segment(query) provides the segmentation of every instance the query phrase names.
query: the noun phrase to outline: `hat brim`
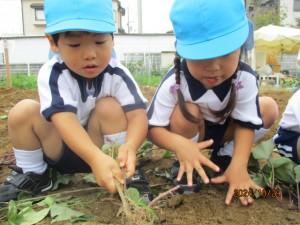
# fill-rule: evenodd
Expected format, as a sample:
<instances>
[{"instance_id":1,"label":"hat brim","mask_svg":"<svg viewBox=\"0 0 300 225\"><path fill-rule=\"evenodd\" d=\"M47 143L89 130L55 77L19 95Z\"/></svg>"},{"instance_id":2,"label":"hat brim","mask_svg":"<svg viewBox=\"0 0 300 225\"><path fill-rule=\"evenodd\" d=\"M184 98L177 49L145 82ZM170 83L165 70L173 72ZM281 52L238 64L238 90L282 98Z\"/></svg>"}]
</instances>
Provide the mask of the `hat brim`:
<instances>
[{"instance_id":1,"label":"hat brim","mask_svg":"<svg viewBox=\"0 0 300 225\"><path fill-rule=\"evenodd\" d=\"M177 39L176 48L179 55L184 58L190 60L201 60L214 58L223 56L232 52L236 50L242 46L245 42L248 36L249 30L248 22L243 26L227 35L203 42L194 44L186 45L187 44L182 44Z\"/></svg>"},{"instance_id":2,"label":"hat brim","mask_svg":"<svg viewBox=\"0 0 300 225\"><path fill-rule=\"evenodd\" d=\"M84 31L98 33L112 33L116 32L116 28L114 24L108 23L103 21L89 20L84 19L80 20L76 19L78 20L70 20L62 22L56 24L46 28L45 31L46 34L51 34L64 32L69 31Z\"/></svg>"}]
</instances>

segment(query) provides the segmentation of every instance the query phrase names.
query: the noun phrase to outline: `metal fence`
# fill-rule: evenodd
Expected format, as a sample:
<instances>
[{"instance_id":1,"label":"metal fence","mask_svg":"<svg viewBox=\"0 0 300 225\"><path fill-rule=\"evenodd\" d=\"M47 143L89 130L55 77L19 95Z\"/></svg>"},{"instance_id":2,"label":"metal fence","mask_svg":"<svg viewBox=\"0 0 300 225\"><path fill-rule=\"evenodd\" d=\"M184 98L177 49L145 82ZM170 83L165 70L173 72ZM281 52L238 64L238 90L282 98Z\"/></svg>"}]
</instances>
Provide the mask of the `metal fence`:
<instances>
[{"instance_id":1,"label":"metal fence","mask_svg":"<svg viewBox=\"0 0 300 225\"><path fill-rule=\"evenodd\" d=\"M142 75L148 74L149 75L159 75L164 72L168 68L161 68L161 54L157 53L133 53L125 55L125 60L120 62L130 70L132 74L137 75L141 74ZM40 69L43 64L31 63L25 64L9 64L11 75L21 75L19 74L28 75L37 75ZM6 76L6 66L4 61L3 54L0 54L0 76Z\"/></svg>"}]
</instances>

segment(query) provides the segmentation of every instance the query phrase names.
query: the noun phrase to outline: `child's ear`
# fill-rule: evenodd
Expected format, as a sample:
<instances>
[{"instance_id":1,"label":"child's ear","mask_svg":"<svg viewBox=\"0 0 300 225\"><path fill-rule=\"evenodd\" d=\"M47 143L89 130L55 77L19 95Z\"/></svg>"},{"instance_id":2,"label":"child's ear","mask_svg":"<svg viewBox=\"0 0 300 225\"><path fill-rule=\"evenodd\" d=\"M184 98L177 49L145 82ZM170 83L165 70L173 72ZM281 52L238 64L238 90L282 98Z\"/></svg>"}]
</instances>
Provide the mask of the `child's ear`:
<instances>
[{"instance_id":1,"label":"child's ear","mask_svg":"<svg viewBox=\"0 0 300 225\"><path fill-rule=\"evenodd\" d=\"M53 38L52 35L50 35L46 34L46 36L48 40L52 51L56 53L58 53L59 52L58 47Z\"/></svg>"}]
</instances>

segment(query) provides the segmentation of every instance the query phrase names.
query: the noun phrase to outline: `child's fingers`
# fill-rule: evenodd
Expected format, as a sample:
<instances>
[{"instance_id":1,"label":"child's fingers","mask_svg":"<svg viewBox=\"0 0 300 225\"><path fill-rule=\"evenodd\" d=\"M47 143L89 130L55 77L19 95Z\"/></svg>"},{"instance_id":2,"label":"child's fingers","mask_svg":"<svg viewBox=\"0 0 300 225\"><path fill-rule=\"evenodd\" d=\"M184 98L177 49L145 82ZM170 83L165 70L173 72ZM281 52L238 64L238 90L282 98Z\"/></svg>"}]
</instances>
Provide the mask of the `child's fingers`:
<instances>
[{"instance_id":1,"label":"child's fingers","mask_svg":"<svg viewBox=\"0 0 300 225\"><path fill-rule=\"evenodd\" d=\"M199 167L195 167L196 172L197 171L201 178L204 182L205 184L209 183L209 180L202 166L199 165Z\"/></svg>"},{"instance_id":2,"label":"child's fingers","mask_svg":"<svg viewBox=\"0 0 300 225\"><path fill-rule=\"evenodd\" d=\"M183 167L182 163L180 163L180 166L177 177L177 181L181 181L182 177L186 170L184 166Z\"/></svg>"},{"instance_id":3,"label":"child's fingers","mask_svg":"<svg viewBox=\"0 0 300 225\"><path fill-rule=\"evenodd\" d=\"M211 182L216 184L221 183L227 182L227 180L225 176L223 175L219 176L215 178L213 178L212 177Z\"/></svg>"},{"instance_id":4,"label":"child's fingers","mask_svg":"<svg viewBox=\"0 0 300 225\"><path fill-rule=\"evenodd\" d=\"M227 205L229 205L230 204L234 193L232 189L231 191L230 187L229 189L226 196L225 203ZM243 203L241 200L242 204L243 204Z\"/></svg>"},{"instance_id":5,"label":"child's fingers","mask_svg":"<svg viewBox=\"0 0 300 225\"><path fill-rule=\"evenodd\" d=\"M119 148L118 156L118 160L120 167L124 167L128 156L128 154L127 150L126 150Z\"/></svg>"},{"instance_id":6,"label":"child's fingers","mask_svg":"<svg viewBox=\"0 0 300 225\"><path fill-rule=\"evenodd\" d=\"M201 164L208 166L210 168L216 172L219 172L220 170L220 168L215 164L207 158L203 156L203 159L201 159Z\"/></svg>"},{"instance_id":7,"label":"child's fingers","mask_svg":"<svg viewBox=\"0 0 300 225\"><path fill-rule=\"evenodd\" d=\"M206 149L213 144L213 139L208 140L204 141L198 143L198 146L200 150Z\"/></svg>"}]
</instances>

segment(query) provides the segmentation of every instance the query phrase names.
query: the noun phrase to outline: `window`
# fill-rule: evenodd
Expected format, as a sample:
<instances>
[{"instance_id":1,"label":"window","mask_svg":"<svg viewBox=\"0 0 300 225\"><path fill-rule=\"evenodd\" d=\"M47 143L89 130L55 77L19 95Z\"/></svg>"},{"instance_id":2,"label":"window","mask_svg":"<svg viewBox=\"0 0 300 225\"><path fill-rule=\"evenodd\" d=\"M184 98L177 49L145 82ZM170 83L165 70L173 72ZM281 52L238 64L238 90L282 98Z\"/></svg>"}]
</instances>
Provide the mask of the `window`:
<instances>
[{"instance_id":1,"label":"window","mask_svg":"<svg viewBox=\"0 0 300 225\"><path fill-rule=\"evenodd\" d=\"M43 6L43 4L39 3L34 3L29 6L34 9L34 15L35 21L45 21L44 11Z\"/></svg>"},{"instance_id":2,"label":"window","mask_svg":"<svg viewBox=\"0 0 300 225\"><path fill-rule=\"evenodd\" d=\"M294 11L300 11L300 0L294 0Z\"/></svg>"},{"instance_id":3,"label":"window","mask_svg":"<svg viewBox=\"0 0 300 225\"><path fill-rule=\"evenodd\" d=\"M35 20L38 21L45 21L45 19L44 10L39 8L36 8L35 11Z\"/></svg>"}]
</instances>

